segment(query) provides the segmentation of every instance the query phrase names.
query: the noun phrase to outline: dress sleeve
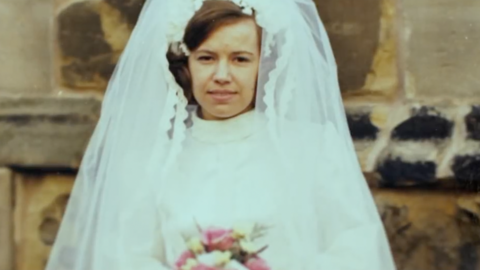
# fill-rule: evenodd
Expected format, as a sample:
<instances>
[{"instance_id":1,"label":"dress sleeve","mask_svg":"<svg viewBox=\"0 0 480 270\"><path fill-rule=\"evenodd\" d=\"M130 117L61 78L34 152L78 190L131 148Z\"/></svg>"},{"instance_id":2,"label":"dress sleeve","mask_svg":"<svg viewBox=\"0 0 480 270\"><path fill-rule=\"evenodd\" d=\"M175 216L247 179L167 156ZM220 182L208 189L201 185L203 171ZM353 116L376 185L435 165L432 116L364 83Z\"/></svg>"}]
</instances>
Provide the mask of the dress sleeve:
<instances>
[{"instance_id":1,"label":"dress sleeve","mask_svg":"<svg viewBox=\"0 0 480 270\"><path fill-rule=\"evenodd\" d=\"M349 158L354 150L350 150L340 138L333 126L327 126L324 133L321 169L319 184L316 194L318 201L316 208L318 224L319 245L319 255L315 258L313 270L392 270L396 269L383 225L367 184L359 166Z\"/></svg>"},{"instance_id":2,"label":"dress sleeve","mask_svg":"<svg viewBox=\"0 0 480 270\"><path fill-rule=\"evenodd\" d=\"M138 197L121 213L120 227L119 252L119 257L121 270L130 270L134 269L143 270L167 270L172 269L165 264L163 252L164 250L164 243L161 230L160 217L153 195L148 193Z\"/></svg>"}]
</instances>

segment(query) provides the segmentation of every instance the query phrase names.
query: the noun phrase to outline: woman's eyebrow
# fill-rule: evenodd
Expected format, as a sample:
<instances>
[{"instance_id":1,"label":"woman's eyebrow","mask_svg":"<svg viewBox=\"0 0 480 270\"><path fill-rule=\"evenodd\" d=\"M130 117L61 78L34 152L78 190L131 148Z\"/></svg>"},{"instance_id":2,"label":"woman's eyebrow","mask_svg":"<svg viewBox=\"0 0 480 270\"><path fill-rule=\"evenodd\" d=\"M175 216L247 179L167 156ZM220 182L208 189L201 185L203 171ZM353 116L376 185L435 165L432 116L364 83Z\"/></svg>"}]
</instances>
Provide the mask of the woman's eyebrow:
<instances>
[{"instance_id":1,"label":"woman's eyebrow","mask_svg":"<svg viewBox=\"0 0 480 270\"><path fill-rule=\"evenodd\" d=\"M254 55L254 53L249 51L241 50L240 51L236 51L232 52L233 55L237 55L244 54ZM216 55L217 53L213 51L206 49L200 49L195 52L200 53L206 53Z\"/></svg>"},{"instance_id":2,"label":"woman's eyebrow","mask_svg":"<svg viewBox=\"0 0 480 270\"><path fill-rule=\"evenodd\" d=\"M255 54L249 51L235 51L231 54L237 55L242 54L248 54L253 55Z\"/></svg>"},{"instance_id":3,"label":"woman's eyebrow","mask_svg":"<svg viewBox=\"0 0 480 270\"><path fill-rule=\"evenodd\" d=\"M195 52L200 53L205 53L212 54L216 54L215 52L210 50L204 49L200 49Z\"/></svg>"}]
</instances>

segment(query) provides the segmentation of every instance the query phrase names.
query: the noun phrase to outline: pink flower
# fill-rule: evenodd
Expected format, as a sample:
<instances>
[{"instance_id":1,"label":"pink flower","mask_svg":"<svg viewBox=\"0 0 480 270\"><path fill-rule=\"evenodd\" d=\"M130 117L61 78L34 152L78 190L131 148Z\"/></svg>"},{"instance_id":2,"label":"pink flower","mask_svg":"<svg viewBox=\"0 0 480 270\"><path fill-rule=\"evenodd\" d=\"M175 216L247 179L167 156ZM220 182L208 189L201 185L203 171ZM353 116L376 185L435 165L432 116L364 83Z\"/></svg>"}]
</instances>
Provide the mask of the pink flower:
<instances>
[{"instance_id":1,"label":"pink flower","mask_svg":"<svg viewBox=\"0 0 480 270\"><path fill-rule=\"evenodd\" d=\"M231 248L235 241L232 235L232 230L228 230L220 228L210 228L202 232L202 243L207 246L209 250L216 250L225 251Z\"/></svg>"},{"instance_id":2,"label":"pink flower","mask_svg":"<svg viewBox=\"0 0 480 270\"><path fill-rule=\"evenodd\" d=\"M183 252L178 260L177 259L175 266L176 264L177 269L179 269L184 265L185 265L187 260L190 259L194 259L195 257L195 256L191 251L187 250L188 251Z\"/></svg>"},{"instance_id":3,"label":"pink flower","mask_svg":"<svg viewBox=\"0 0 480 270\"><path fill-rule=\"evenodd\" d=\"M262 258L258 257L256 257L249 259L245 264L245 266L250 270L270 270L270 268L267 264Z\"/></svg>"},{"instance_id":4,"label":"pink flower","mask_svg":"<svg viewBox=\"0 0 480 270\"><path fill-rule=\"evenodd\" d=\"M199 264L195 266L191 269L194 270L218 270L217 268L205 265L206 264Z\"/></svg>"}]
</instances>

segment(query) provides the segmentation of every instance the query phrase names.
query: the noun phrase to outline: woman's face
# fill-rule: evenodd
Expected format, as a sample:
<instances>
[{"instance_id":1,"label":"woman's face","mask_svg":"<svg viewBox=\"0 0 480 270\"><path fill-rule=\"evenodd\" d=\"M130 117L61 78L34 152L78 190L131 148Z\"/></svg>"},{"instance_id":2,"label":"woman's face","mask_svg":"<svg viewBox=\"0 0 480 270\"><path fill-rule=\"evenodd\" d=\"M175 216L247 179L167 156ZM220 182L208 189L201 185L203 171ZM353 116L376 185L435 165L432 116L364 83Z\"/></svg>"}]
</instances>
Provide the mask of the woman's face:
<instances>
[{"instance_id":1,"label":"woman's face","mask_svg":"<svg viewBox=\"0 0 480 270\"><path fill-rule=\"evenodd\" d=\"M252 109L260 58L259 38L257 32L257 26L253 19L247 19L223 26L212 33L189 57L189 68L192 80L193 95L200 106L203 118L207 120L219 120L231 118Z\"/></svg>"}]
</instances>

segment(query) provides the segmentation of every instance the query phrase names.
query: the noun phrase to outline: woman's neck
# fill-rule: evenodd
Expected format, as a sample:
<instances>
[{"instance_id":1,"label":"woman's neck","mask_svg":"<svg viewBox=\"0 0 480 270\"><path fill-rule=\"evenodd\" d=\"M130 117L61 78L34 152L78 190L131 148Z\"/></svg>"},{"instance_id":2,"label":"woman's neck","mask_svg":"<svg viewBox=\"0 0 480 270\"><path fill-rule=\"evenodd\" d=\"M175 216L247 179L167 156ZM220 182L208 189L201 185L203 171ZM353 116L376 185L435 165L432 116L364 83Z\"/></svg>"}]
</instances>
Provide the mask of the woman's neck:
<instances>
[{"instance_id":1,"label":"woman's neck","mask_svg":"<svg viewBox=\"0 0 480 270\"><path fill-rule=\"evenodd\" d=\"M191 133L194 138L200 141L211 143L221 143L237 141L244 139L250 136L255 132L257 125L255 124L257 119L255 111L251 110L229 118L217 119L204 119L200 110L198 110L192 114L192 122Z\"/></svg>"}]
</instances>

